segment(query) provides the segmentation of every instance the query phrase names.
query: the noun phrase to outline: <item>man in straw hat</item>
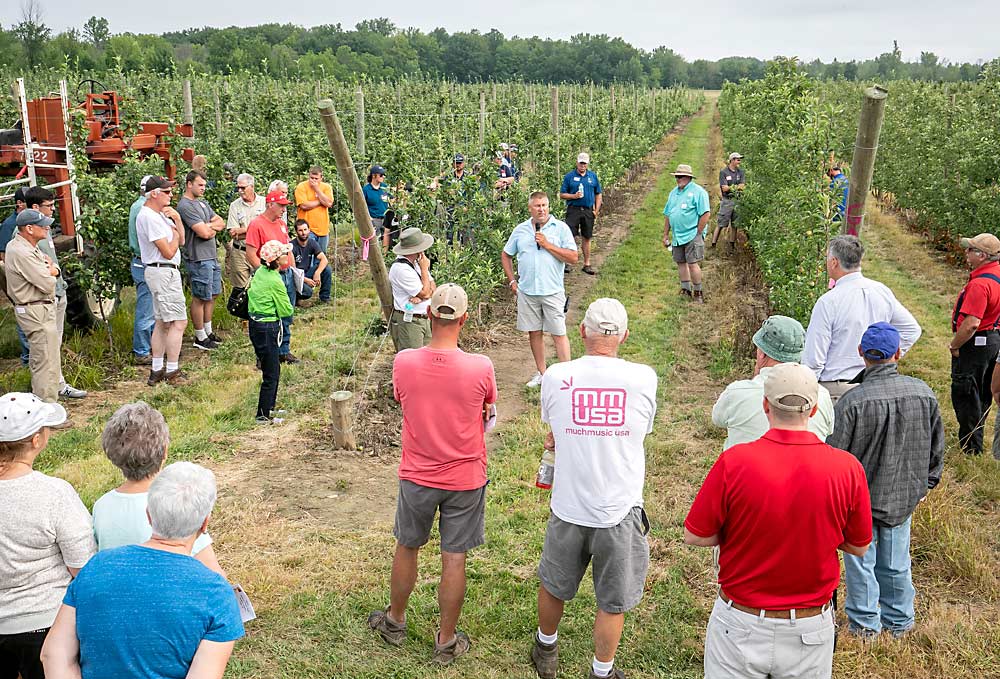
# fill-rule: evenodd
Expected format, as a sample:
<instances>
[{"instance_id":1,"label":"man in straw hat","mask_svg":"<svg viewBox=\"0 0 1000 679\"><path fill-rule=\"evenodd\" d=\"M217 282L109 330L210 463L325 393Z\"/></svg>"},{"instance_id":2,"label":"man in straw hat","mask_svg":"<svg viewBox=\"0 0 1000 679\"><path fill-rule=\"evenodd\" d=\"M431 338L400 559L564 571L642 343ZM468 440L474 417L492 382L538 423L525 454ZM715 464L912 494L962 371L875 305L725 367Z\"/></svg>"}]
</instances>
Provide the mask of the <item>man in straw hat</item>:
<instances>
[{"instance_id":1,"label":"man in straw hat","mask_svg":"<svg viewBox=\"0 0 1000 679\"><path fill-rule=\"evenodd\" d=\"M431 330L427 310L436 287L430 271L430 260L424 253L434 243L434 238L414 226L402 231L399 242L392 248L397 258L390 268L389 275L393 298L393 311L389 325L390 334L397 352L425 346L431 340Z\"/></svg>"},{"instance_id":2,"label":"man in straw hat","mask_svg":"<svg viewBox=\"0 0 1000 679\"><path fill-rule=\"evenodd\" d=\"M760 440L735 446L723 452L710 470L685 520L685 543L697 546L719 546L718 593L707 629L704 658L705 679L731 679L735 677L789 676L831 677L834 645L834 612L830 603L841 577L837 550L857 556L864 555L872 538L871 508L864 468L851 454L824 444L808 428L809 418L816 412L820 389L814 372L798 363L775 365L764 384L763 408L771 427Z\"/></svg>"},{"instance_id":3,"label":"man in straw hat","mask_svg":"<svg viewBox=\"0 0 1000 679\"><path fill-rule=\"evenodd\" d=\"M644 439L652 430L656 412L657 375L651 367L618 358L619 349L628 337L628 317L625 307L617 299L603 298L591 302L578 329L586 351L584 357L554 365L544 375L541 390L541 418L550 428L545 446L556 451L550 516L539 566L538 625L530 658L540 678L555 679L558 668L558 628L566 602L574 598L590 562L598 611L593 626L594 651L590 679L624 679L623 670L613 667L626 613L641 602L649 564L648 519L642 506L645 471Z\"/></svg>"},{"instance_id":4,"label":"man in straw hat","mask_svg":"<svg viewBox=\"0 0 1000 679\"><path fill-rule=\"evenodd\" d=\"M752 339L756 349L756 362L754 378L730 383L720 396L713 408L712 419L716 426L727 428L727 437L723 450L738 444L757 440L768 431L769 424L762 407L765 381L775 366L784 363L799 363L804 349L805 332L798 320L785 316L775 315L767 318ZM834 407L829 392L820 385L817 414L809 419L809 429L822 440L826 439L834 429Z\"/></svg>"},{"instance_id":5,"label":"man in straw hat","mask_svg":"<svg viewBox=\"0 0 1000 679\"><path fill-rule=\"evenodd\" d=\"M710 205L707 191L693 181L694 177L691 166L686 164L679 164L676 171L672 173L676 179L677 185L670 193L664 209L664 246L670 248L679 273L681 295L693 298L696 303L704 304L700 263L704 258L704 239L710 214Z\"/></svg>"},{"instance_id":6,"label":"man in straw hat","mask_svg":"<svg viewBox=\"0 0 1000 679\"><path fill-rule=\"evenodd\" d=\"M488 356L463 352L458 346L459 335L467 318L468 301L464 289L448 282L435 290L429 302L432 336L428 346L397 353L393 367L393 390L403 412L398 498L394 530L397 545L392 568L389 606L371 613L367 625L392 646L401 646L407 638L406 612L408 601L417 581L419 552L429 539L435 517L438 513L442 567L439 589L440 625L434 641L434 662L446 666L469 650L471 643L467 634L457 628L466 589L466 553L485 542L485 503L487 456L484 434L494 416L497 389L493 365Z\"/></svg>"}]
</instances>

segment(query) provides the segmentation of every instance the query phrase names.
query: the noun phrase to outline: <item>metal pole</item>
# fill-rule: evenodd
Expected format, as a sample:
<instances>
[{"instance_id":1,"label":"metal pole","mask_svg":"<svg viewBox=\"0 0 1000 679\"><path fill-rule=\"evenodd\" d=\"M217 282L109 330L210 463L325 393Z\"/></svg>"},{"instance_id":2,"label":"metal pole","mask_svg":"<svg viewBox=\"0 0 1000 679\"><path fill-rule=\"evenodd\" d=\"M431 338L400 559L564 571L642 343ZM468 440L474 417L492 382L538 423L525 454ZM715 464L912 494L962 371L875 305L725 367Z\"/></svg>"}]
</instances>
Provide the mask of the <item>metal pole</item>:
<instances>
[{"instance_id":1,"label":"metal pole","mask_svg":"<svg viewBox=\"0 0 1000 679\"><path fill-rule=\"evenodd\" d=\"M846 214L841 229L843 234L860 235L864 225L865 205L870 190L880 133L883 122L888 91L880 85L865 89L849 180L849 190Z\"/></svg>"},{"instance_id":2,"label":"metal pole","mask_svg":"<svg viewBox=\"0 0 1000 679\"><path fill-rule=\"evenodd\" d=\"M366 157L365 146L365 105L363 88L359 85L356 95L356 143L357 155L363 159Z\"/></svg>"},{"instance_id":3,"label":"metal pole","mask_svg":"<svg viewBox=\"0 0 1000 679\"><path fill-rule=\"evenodd\" d=\"M485 137L486 115L486 96L485 91L480 90L479 97L479 147L481 151L485 148ZM494 95L495 93L495 83L494 85Z\"/></svg>"},{"instance_id":4,"label":"metal pole","mask_svg":"<svg viewBox=\"0 0 1000 679\"><path fill-rule=\"evenodd\" d=\"M367 206L353 161L350 154L339 118L336 113L333 101L327 98L318 101L318 108L336 163L339 176L343 182L349 198L353 215L361 237L369 243L372 251L368 260L374 283L380 300L382 312L387 322L390 321L393 308L392 294L380 242L376 239Z\"/></svg>"}]
</instances>

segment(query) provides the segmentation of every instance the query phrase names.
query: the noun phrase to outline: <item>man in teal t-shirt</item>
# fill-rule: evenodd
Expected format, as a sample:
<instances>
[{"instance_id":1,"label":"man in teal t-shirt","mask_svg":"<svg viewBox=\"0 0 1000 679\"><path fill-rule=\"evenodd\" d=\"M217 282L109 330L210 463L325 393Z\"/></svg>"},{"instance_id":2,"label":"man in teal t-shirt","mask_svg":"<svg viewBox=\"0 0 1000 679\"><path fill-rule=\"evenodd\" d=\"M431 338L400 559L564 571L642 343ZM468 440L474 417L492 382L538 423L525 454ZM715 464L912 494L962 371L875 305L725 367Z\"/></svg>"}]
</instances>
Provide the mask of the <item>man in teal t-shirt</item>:
<instances>
[{"instance_id":1,"label":"man in teal t-shirt","mask_svg":"<svg viewBox=\"0 0 1000 679\"><path fill-rule=\"evenodd\" d=\"M671 252L678 269L681 287L680 294L692 297L696 303L704 304L700 263L704 258L705 237L710 213L710 205L707 191L693 181L694 175L690 165L680 164L674 174L678 185L670 193L663 211L665 217L663 243ZM673 238L669 237L673 230Z\"/></svg>"}]
</instances>

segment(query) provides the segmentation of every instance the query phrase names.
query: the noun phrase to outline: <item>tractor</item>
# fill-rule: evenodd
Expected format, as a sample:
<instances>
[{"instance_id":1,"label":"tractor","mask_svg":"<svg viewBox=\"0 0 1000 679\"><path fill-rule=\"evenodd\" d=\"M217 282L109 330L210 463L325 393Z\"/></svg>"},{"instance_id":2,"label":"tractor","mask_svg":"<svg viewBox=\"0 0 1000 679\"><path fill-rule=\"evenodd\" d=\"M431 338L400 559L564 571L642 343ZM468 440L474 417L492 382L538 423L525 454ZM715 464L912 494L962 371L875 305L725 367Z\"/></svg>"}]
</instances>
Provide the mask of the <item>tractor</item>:
<instances>
[{"instance_id":1,"label":"tractor","mask_svg":"<svg viewBox=\"0 0 1000 679\"><path fill-rule=\"evenodd\" d=\"M19 77L13 88L18 102L19 118L11 129L0 130L0 178L14 177L0 183L0 204L13 200L15 188L42 185L56 193L58 219L53 228L53 238L57 252L74 251L84 257L97 246L91 242L85 242L76 229L80 208L74 177L74 159L70 144L70 104L65 81L61 81L59 93L28 100L25 93L24 79ZM78 83L74 108L84 112L87 131L86 155L91 167L98 170L124 164L127 151L136 151L143 157L159 155L164 161L166 175L172 180L177 172L170 158L169 135L194 137L189 97L185 102L186 122L171 129L167 123L139 121L137 134L127 138L121 115L122 95L91 79ZM75 328L88 329L108 318L117 306L118 298L99 299L68 279L67 302L67 319ZM180 156L189 163L195 155L192 148L184 148Z\"/></svg>"}]
</instances>

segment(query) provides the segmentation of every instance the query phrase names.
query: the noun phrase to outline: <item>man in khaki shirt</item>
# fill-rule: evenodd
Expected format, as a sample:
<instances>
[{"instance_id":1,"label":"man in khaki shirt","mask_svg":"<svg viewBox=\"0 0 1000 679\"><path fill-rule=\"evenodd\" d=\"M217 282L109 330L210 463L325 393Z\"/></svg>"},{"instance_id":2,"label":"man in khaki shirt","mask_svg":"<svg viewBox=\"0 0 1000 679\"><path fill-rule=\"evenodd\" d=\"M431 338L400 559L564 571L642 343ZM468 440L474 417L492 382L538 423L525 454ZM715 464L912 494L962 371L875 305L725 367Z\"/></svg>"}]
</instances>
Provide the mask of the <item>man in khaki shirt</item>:
<instances>
[{"instance_id":1,"label":"man in khaki shirt","mask_svg":"<svg viewBox=\"0 0 1000 679\"><path fill-rule=\"evenodd\" d=\"M48 231L54 220L33 209L25 209L17 217L17 233L8 246L6 251L5 268L8 295L13 302L16 322L28 339L30 351L29 366L32 376L32 392L44 401L57 402L61 370L60 361L60 336L57 324L55 299L57 279L60 273L52 261L38 249L37 244L48 237Z\"/></svg>"},{"instance_id":2,"label":"man in khaki shirt","mask_svg":"<svg viewBox=\"0 0 1000 679\"><path fill-rule=\"evenodd\" d=\"M265 211L265 197L256 193L254 176L244 173L238 176L236 180L237 198L230 203L226 227L232 239L226 246L226 265L228 278L234 290L247 288L254 269L246 259L246 233L250 222Z\"/></svg>"}]
</instances>

